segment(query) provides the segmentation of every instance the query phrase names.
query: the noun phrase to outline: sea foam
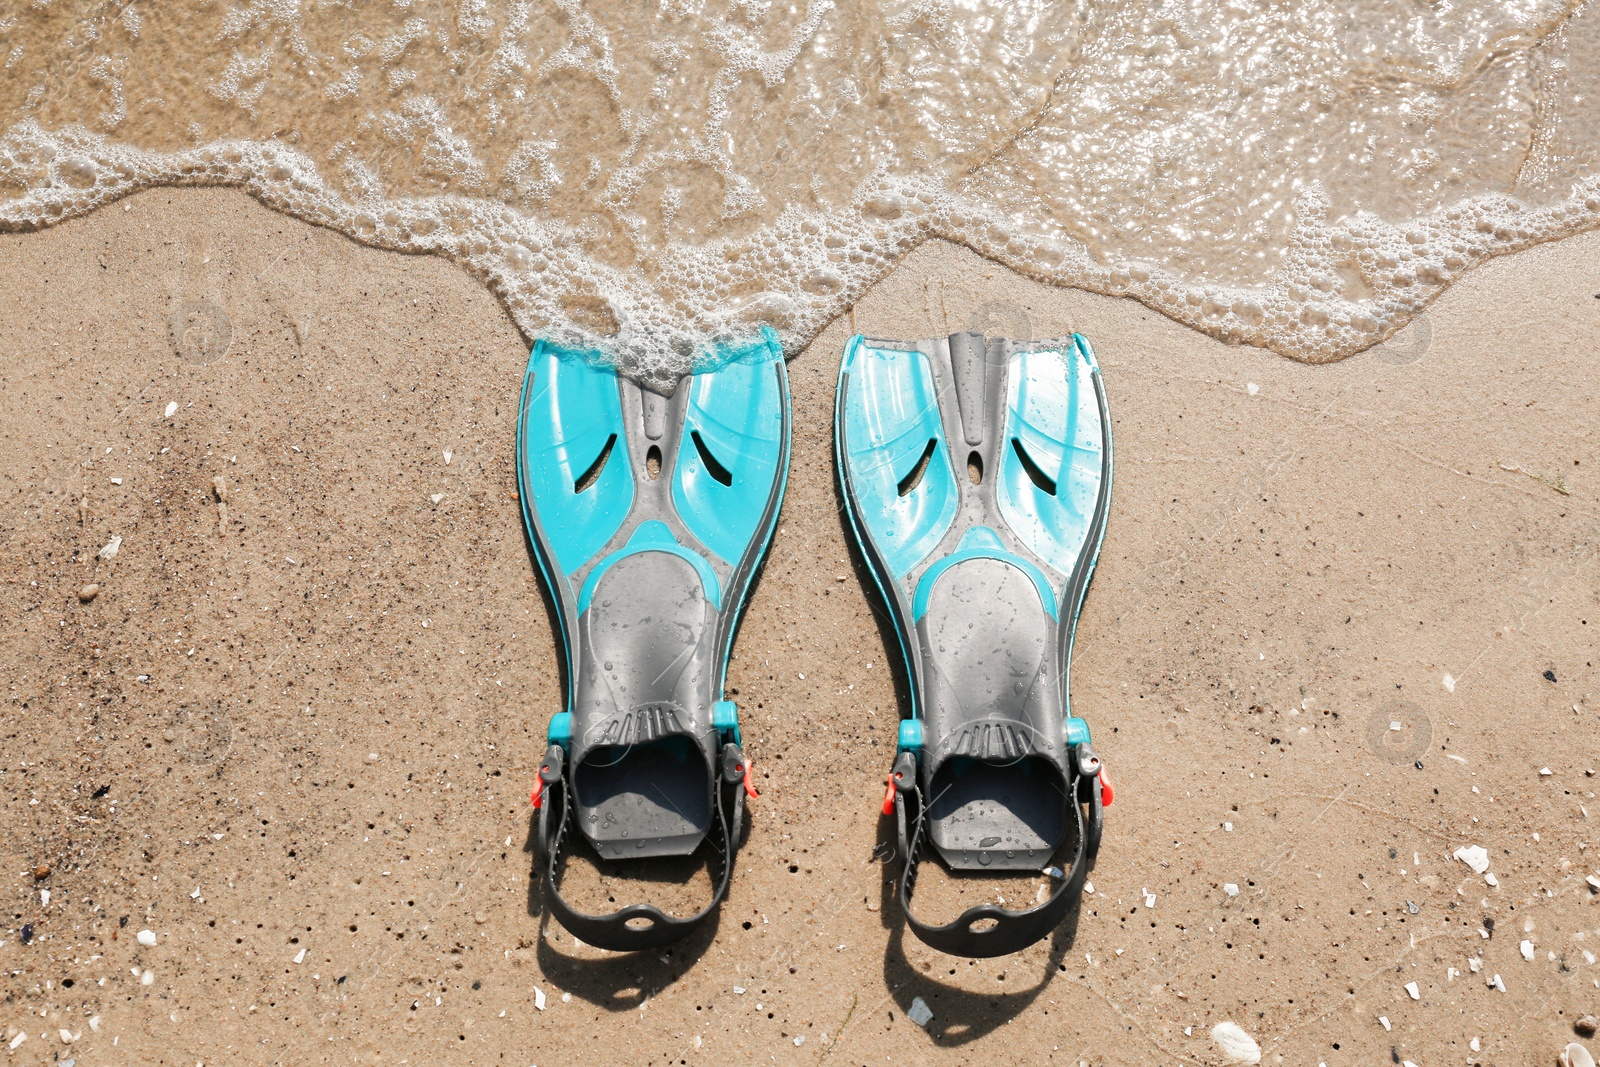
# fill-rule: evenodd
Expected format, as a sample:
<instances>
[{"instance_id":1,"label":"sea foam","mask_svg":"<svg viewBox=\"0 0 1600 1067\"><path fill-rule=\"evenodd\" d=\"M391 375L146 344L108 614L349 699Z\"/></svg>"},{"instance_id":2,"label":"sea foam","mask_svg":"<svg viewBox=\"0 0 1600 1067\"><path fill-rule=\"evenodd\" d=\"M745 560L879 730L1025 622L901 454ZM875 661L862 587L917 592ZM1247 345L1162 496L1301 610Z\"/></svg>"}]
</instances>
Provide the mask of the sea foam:
<instances>
[{"instance_id":1,"label":"sea foam","mask_svg":"<svg viewBox=\"0 0 1600 1067\"><path fill-rule=\"evenodd\" d=\"M1129 297L1204 332L1310 362L1339 359L1391 335L1453 281L1490 257L1600 225L1596 153L1600 15L1574 2L1468 3L1401 19L1385 3L1307 4L1279 12L1213 0L1181 4L843 0L782 7L767 2L555 3L402 2L353 8L269 0L198 12L56 1L1 14L0 229L48 226L152 185L232 184L279 210L383 248L450 257L494 289L525 334L581 348L662 383L767 324L797 350L924 240L944 237L1047 283Z\"/></svg>"}]
</instances>

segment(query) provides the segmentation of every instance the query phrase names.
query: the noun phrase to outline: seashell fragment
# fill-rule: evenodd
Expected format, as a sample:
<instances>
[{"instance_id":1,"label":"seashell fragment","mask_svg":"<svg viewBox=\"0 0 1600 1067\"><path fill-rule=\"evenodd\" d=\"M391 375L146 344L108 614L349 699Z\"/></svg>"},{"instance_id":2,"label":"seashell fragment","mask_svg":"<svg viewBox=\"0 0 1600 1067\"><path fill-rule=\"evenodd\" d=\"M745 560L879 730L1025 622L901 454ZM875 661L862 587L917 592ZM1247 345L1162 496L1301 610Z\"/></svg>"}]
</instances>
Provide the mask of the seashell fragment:
<instances>
[{"instance_id":1,"label":"seashell fragment","mask_svg":"<svg viewBox=\"0 0 1600 1067\"><path fill-rule=\"evenodd\" d=\"M1251 1065L1259 1064L1261 1059L1261 1050L1256 1041L1238 1025L1230 1021L1225 1021L1216 1025L1211 1032L1212 1039L1222 1053L1227 1062Z\"/></svg>"}]
</instances>

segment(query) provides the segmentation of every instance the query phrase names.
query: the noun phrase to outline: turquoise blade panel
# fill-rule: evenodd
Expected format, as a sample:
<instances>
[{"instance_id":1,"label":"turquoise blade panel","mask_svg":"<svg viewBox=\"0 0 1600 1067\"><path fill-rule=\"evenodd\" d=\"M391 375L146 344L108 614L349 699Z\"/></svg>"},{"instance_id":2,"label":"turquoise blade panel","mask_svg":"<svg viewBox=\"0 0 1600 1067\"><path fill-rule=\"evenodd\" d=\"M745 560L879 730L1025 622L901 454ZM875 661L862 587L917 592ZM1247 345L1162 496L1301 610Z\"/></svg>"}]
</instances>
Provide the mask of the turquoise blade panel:
<instances>
[{"instance_id":1,"label":"turquoise blade panel","mask_svg":"<svg viewBox=\"0 0 1600 1067\"><path fill-rule=\"evenodd\" d=\"M1092 381L1093 364L1078 344L1058 350L1019 352L1012 361L998 505L1009 529L1037 556L1065 574L1075 567L1093 527L1100 486L1104 446L1097 394ZM1042 474L1054 484L1055 494L1040 488L1030 476L1015 445L1020 444Z\"/></svg>"},{"instance_id":2,"label":"turquoise blade panel","mask_svg":"<svg viewBox=\"0 0 1600 1067\"><path fill-rule=\"evenodd\" d=\"M527 490L533 494L545 541L562 576L571 575L603 548L618 531L633 505L634 489L626 434L623 426L617 376L613 371L594 367L581 356L541 342L534 347L528 370L531 380L522 423L524 452L521 467ZM612 452L594 482L580 493L575 483L592 467L611 442Z\"/></svg>"},{"instance_id":3,"label":"turquoise blade panel","mask_svg":"<svg viewBox=\"0 0 1600 1067\"><path fill-rule=\"evenodd\" d=\"M943 429L933 376L925 356L921 352L871 349L858 337L845 355L844 368L851 380L843 417L846 421L850 478L862 527L869 532L894 579L903 578L936 547L956 516L959 490ZM921 479L904 496L899 493L900 482L916 468L931 441L936 442Z\"/></svg>"},{"instance_id":4,"label":"turquoise blade panel","mask_svg":"<svg viewBox=\"0 0 1600 1067\"><path fill-rule=\"evenodd\" d=\"M700 579L705 598L713 610L721 611L720 583L710 565L703 557L680 544L665 523L659 520L647 520L639 525L624 547L612 553L596 564L585 580L578 597L577 606L580 615L588 610L601 578L613 565L625 558L643 553L659 552L678 557L691 564Z\"/></svg>"},{"instance_id":5,"label":"turquoise blade panel","mask_svg":"<svg viewBox=\"0 0 1600 1067\"><path fill-rule=\"evenodd\" d=\"M1059 610L1056 595L1045 573L1035 563L1007 550L994 530L978 525L966 531L954 552L941 558L926 569L918 581L912 605L912 622L920 622L926 614L934 586L945 572L960 563L975 559L992 559L1021 570L1033 584L1040 598L1041 606L1052 619L1059 621Z\"/></svg>"},{"instance_id":6,"label":"turquoise blade panel","mask_svg":"<svg viewBox=\"0 0 1600 1067\"><path fill-rule=\"evenodd\" d=\"M783 359L775 341L739 355L712 371L695 374L690 380L688 402L673 475L672 497L678 516L693 535L725 564L734 565L746 552L767 511L769 498L785 453L785 397L772 365ZM725 485L705 460L702 449L732 481Z\"/></svg>"}]
</instances>

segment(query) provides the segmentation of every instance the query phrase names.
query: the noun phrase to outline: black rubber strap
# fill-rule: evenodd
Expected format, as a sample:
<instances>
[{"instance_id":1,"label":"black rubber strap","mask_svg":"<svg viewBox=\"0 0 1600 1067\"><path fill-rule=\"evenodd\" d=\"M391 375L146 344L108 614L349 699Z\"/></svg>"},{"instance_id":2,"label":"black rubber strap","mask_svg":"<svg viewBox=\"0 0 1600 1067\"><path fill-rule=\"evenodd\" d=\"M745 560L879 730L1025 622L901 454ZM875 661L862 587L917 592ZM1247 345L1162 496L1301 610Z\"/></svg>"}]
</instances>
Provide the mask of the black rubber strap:
<instances>
[{"instance_id":1,"label":"black rubber strap","mask_svg":"<svg viewBox=\"0 0 1600 1067\"><path fill-rule=\"evenodd\" d=\"M1016 911L989 904L972 906L949 924L934 927L918 920L910 908L925 828L925 812L914 776L896 792L895 804L901 849L905 859L899 887L899 900L909 926L923 942L947 954L975 958L995 957L1017 952L1048 936L1066 917L1078 901L1084 883L1096 857L1103 828L1102 797L1096 780L1088 779L1090 814L1086 821L1082 805L1075 799L1068 803L1076 819L1076 844L1069 870L1047 900L1028 910ZM908 824L907 808L908 796L917 809ZM1076 782L1070 793L1075 797L1080 792Z\"/></svg>"},{"instance_id":2,"label":"black rubber strap","mask_svg":"<svg viewBox=\"0 0 1600 1067\"><path fill-rule=\"evenodd\" d=\"M636 951L660 947L682 939L704 923L725 897L730 884L737 835L742 824L745 792L742 776L729 783L726 767L718 767L716 793L717 828L710 837L715 855L715 893L704 910L685 918L672 917L651 904L636 903L602 916L577 911L559 893L558 882L563 848L572 820L562 749L553 745L540 775L545 781L538 834L545 865L544 889L547 907L566 929L586 943L613 951ZM730 761L726 745L721 762L725 765Z\"/></svg>"}]
</instances>

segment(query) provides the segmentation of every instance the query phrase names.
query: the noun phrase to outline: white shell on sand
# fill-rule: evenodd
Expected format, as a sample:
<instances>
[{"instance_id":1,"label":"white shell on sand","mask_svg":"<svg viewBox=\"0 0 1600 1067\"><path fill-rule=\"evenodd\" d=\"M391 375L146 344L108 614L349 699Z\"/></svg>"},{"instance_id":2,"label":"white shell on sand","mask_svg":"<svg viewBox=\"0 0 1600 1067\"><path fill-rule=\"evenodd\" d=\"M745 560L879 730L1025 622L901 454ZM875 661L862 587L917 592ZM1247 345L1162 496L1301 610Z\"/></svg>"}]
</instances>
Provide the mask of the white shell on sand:
<instances>
[{"instance_id":1,"label":"white shell on sand","mask_svg":"<svg viewBox=\"0 0 1600 1067\"><path fill-rule=\"evenodd\" d=\"M1567 1067L1595 1067L1595 1060L1585 1046L1576 1042L1572 1042L1567 1045L1562 1055L1562 1063Z\"/></svg>"},{"instance_id":2,"label":"white shell on sand","mask_svg":"<svg viewBox=\"0 0 1600 1067\"><path fill-rule=\"evenodd\" d=\"M1259 1064L1261 1059L1261 1049L1252 1037L1238 1025L1229 1020L1216 1025L1211 1032L1212 1040L1222 1052L1226 1062L1252 1065Z\"/></svg>"},{"instance_id":3,"label":"white shell on sand","mask_svg":"<svg viewBox=\"0 0 1600 1067\"><path fill-rule=\"evenodd\" d=\"M1487 871L1489 864L1487 850L1481 846L1474 845L1460 847L1454 852L1454 857L1466 864L1476 873L1481 875Z\"/></svg>"}]
</instances>

